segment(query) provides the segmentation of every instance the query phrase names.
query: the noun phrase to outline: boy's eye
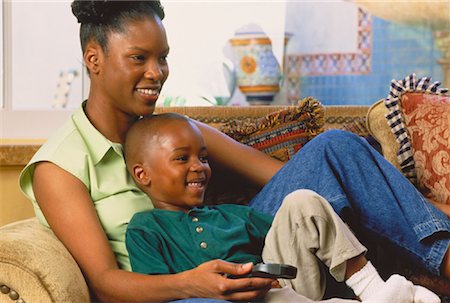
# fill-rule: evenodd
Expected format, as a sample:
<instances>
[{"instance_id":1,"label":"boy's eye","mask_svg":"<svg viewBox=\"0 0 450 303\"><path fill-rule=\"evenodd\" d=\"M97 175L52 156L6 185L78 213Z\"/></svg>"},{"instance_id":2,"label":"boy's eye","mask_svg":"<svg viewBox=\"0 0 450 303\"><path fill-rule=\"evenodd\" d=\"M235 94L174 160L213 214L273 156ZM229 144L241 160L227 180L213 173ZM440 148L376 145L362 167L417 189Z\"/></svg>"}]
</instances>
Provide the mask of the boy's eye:
<instances>
[{"instance_id":1,"label":"boy's eye","mask_svg":"<svg viewBox=\"0 0 450 303\"><path fill-rule=\"evenodd\" d=\"M208 156L200 156L199 158L202 163L208 163Z\"/></svg>"},{"instance_id":2,"label":"boy's eye","mask_svg":"<svg viewBox=\"0 0 450 303\"><path fill-rule=\"evenodd\" d=\"M179 156L175 158L177 159L175 160L180 161L187 161L188 157L186 156Z\"/></svg>"}]
</instances>

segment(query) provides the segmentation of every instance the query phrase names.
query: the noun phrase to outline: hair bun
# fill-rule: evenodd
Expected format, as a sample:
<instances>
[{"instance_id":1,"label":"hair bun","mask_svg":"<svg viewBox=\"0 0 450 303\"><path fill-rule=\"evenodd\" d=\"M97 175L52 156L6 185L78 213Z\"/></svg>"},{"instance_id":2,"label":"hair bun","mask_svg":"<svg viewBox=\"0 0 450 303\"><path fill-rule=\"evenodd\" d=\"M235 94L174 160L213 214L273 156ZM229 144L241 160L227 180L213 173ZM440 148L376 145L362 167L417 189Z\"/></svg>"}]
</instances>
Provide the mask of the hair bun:
<instances>
[{"instance_id":1,"label":"hair bun","mask_svg":"<svg viewBox=\"0 0 450 303\"><path fill-rule=\"evenodd\" d=\"M162 20L164 17L164 11L160 1L151 0L147 1L137 1L97 0L74 0L71 5L72 11L79 23L104 24L110 22L114 18L118 16L121 12L131 10L139 6L139 2L143 3L154 10L154 11Z\"/></svg>"},{"instance_id":2,"label":"hair bun","mask_svg":"<svg viewBox=\"0 0 450 303\"><path fill-rule=\"evenodd\" d=\"M83 24L86 23L103 23L106 15L105 10L108 2L105 0L99 0L101 1L95 0L90 1L80 0L74 0L71 6L72 12L75 16L77 18L78 22Z\"/></svg>"}]
</instances>

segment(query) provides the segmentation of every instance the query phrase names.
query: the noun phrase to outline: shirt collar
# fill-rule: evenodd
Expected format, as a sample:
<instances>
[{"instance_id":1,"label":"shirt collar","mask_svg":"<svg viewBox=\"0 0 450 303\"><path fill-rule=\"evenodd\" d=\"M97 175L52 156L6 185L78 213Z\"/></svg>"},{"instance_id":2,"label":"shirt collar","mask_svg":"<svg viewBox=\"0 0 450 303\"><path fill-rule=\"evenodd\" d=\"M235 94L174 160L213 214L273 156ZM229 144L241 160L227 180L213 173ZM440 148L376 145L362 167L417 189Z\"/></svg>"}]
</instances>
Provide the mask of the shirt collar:
<instances>
[{"instance_id":1,"label":"shirt collar","mask_svg":"<svg viewBox=\"0 0 450 303\"><path fill-rule=\"evenodd\" d=\"M170 210L158 209L156 208L151 211L163 213L167 217L171 217L171 219L175 219L182 220L183 218L192 216L197 214L201 214L207 212L208 212L213 208L210 206L198 206L200 207L195 207L191 209L186 213L184 211L178 210L180 211Z\"/></svg>"},{"instance_id":2,"label":"shirt collar","mask_svg":"<svg viewBox=\"0 0 450 303\"><path fill-rule=\"evenodd\" d=\"M79 109L73 114L72 118L75 125L84 141L92 156L94 164L98 164L110 149L113 149L118 155L122 157L122 148L120 144L114 143L109 140L96 129L89 120L84 110L85 105L86 101L84 101Z\"/></svg>"}]
</instances>

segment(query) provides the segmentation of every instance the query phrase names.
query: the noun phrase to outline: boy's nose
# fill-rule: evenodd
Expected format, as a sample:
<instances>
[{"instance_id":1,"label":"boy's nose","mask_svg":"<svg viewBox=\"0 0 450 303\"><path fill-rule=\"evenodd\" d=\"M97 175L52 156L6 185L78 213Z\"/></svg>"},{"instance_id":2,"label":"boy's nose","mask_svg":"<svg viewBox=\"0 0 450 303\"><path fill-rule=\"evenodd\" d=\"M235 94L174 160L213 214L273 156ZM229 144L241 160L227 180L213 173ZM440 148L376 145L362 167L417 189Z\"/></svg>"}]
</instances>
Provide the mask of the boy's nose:
<instances>
[{"instance_id":1,"label":"boy's nose","mask_svg":"<svg viewBox=\"0 0 450 303\"><path fill-rule=\"evenodd\" d=\"M192 171L203 171L205 170L205 166L204 163L199 160L194 160L194 163L192 163L191 168Z\"/></svg>"}]
</instances>

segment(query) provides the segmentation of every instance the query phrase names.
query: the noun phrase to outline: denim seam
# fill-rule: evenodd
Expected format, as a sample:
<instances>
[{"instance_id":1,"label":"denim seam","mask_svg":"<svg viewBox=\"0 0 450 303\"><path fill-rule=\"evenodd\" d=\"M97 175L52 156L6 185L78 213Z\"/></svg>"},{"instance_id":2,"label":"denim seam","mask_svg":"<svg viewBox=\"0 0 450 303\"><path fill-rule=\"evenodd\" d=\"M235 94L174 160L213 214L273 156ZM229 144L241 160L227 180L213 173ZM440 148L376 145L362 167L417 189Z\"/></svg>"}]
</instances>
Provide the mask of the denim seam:
<instances>
[{"instance_id":1,"label":"denim seam","mask_svg":"<svg viewBox=\"0 0 450 303\"><path fill-rule=\"evenodd\" d=\"M444 256L445 249L448 245L450 238L447 242L445 241L437 241L431 245L431 248L427 256L423 256L410 249L407 247L403 247L402 243L396 240L391 238L386 234L368 224L364 227L377 234L387 240L393 242L398 246L404 249L421 260L430 271L438 275L440 274L440 266ZM436 219L432 219L427 222L416 225L413 229L420 240L422 240L427 237L438 231L444 231L449 229L449 224L445 223L440 220ZM340 195L333 197L333 199L328 199L329 202L335 202L341 199L346 199L346 195Z\"/></svg>"},{"instance_id":2,"label":"denim seam","mask_svg":"<svg viewBox=\"0 0 450 303\"><path fill-rule=\"evenodd\" d=\"M449 244L450 239L440 240L442 241L437 241L432 244L428 254L425 258L422 255L418 254L414 251L409 249L409 247L400 246L401 243L395 239L393 239L376 229L373 229L370 225L365 227L372 232L376 233L385 239L394 243L398 246L412 254L421 259L425 267L431 272L437 275L440 275L440 268L444 255ZM447 245L444 244L447 243Z\"/></svg>"},{"instance_id":3,"label":"denim seam","mask_svg":"<svg viewBox=\"0 0 450 303\"><path fill-rule=\"evenodd\" d=\"M428 255L426 260L428 261L430 265L429 267L433 269L432 272L436 275L438 276L442 273L440 273L440 268L443 261L444 255L445 254L441 252L446 252L448 248L450 243L450 239L443 239L434 242L431 247L430 253Z\"/></svg>"},{"instance_id":4,"label":"denim seam","mask_svg":"<svg viewBox=\"0 0 450 303\"><path fill-rule=\"evenodd\" d=\"M413 230L417 235L420 241L430 236L436 232L443 231L449 231L450 229L450 223L444 222L441 221L443 220L436 219L432 219L428 221L414 226Z\"/></svg>"}]
</instances>

